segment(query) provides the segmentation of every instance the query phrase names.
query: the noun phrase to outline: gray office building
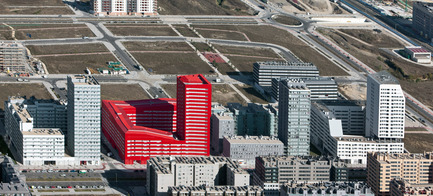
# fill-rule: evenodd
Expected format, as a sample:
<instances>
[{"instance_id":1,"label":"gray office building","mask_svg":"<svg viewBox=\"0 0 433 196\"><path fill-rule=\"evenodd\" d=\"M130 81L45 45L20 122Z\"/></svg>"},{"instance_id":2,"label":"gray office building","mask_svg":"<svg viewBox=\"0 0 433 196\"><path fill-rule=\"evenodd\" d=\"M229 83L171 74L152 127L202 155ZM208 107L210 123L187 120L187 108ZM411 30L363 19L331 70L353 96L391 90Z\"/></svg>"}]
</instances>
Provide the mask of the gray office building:
<instances>
[{"instance_id":1,"label":"gray office building","mask_svg":"<svg viewBox=\"0 0 433 196\"><path fill-rule=\"evenodd\" d=\"M301 79L311 91L311 100L337 100L338 98L338 86L336 82L330 77L315 77L311 78L305 78ZM272 98L274 102L278 102L279 94L279 84L280 80L290 80L291 78L284 77L282 78L273 78L272 81L272 93L271 91Z\"/></svg>"},{"instance_id":2,"label":"gray office building","mask_svg":"<svg viewBox=\"0 0 433 196\"><path fill-rule=\"evenodd\" d=\"M423 37L431 42L433 37L433 3L425 2L418 2L414 1L413 4L413 13L412 24L412 28L416 31Z\"/></svg>"},{"instance_id":3,"label":"gray office building","mask_svg":"<svg viewBox=\"0 0 433 196\"><path fill-rule=\"evenodd\" d=\"M272 78L288 77L293 78L310 78L319 77L319 71L317 67L311 63L286 62L284 61L269 61L265 62L258 62L254 64L253 69L253 74L254 82L260 86L265 87L270 87L272 84Z\"/></svg>"},{"instance_id":4,"label":"gray office building","mask_svg":"<svg viewBox=\"0 0 433 196\"><path fill-rule=\"evenodd\" d=\"M278 134L279 139L284 143L286 155L310 155L310 109L311 105L310 98L310 91L304 82L297 80L283 80L279 82L280 88Z\"/></svg>"},{"instance_id":5,"label":"gray office building","mask_svg":"<svg viewBox=\"0 0 433 196\"><path fill-rule=\"evenodd\" d=\"M234 136L236 135L235 130L235 122L233 118L233 114L229 112L216 112L212 114L210 123L211 129L210 127L211 135L211 154L214 155L219 155L222 153L223 137L226 136Z\"/></svg>"},{"instance_id":6,"label":"gray office building","mask_svg":"<svg viewBox=\"0 0 433 196\"><path fill-rule=\"evenodd\" d=\"M68 93L67 91L68 99L67 111L68 121L67 146L70 154L75 157L75 161L85 165L99 165L100 163L101 119L100 121L101 111L100 107L101 103L100 85L92 76L82 75L77 75L75 76L68 76L67 81Z\"/></svg>"}]
</instances>

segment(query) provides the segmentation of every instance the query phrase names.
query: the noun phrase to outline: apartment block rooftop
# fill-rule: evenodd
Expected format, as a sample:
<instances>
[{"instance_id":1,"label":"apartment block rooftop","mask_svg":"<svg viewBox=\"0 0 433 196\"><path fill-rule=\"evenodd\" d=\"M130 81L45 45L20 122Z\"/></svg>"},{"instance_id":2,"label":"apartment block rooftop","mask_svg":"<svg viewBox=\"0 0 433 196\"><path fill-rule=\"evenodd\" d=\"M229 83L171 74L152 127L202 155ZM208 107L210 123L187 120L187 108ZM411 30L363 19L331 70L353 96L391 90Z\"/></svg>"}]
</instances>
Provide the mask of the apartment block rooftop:
<instances>
[{"instance_id":1,"label":"apartment block rooftop","mask_svg":"<svg viewBox=\"0 0 433 196\"><path fill-rule=\"evenodd\" d=\"M359 191L360 194L374 195L370 187L364 182L330 182L308 183L298 183L293 181L283 185L283 189L292 194L318 193L316 195L332 195L330 194L341 195L352 194L356 191ZM337 193L340 192L340 194Z\"/></svg>"},{"instance_id":2,"label":"apartment block rooftop","mask_svg":"<svg viewBox=\"0 0 433 196\"><path fill-rule=\"evenodd\" d=\"M383 84L400 84L398 80L387 71L385 70L372 74L370 74L370 76L380 83Z\"/></svg>"},{"instance_id":3,"label":"apartment block rooftop","mask_svg":"<svg viewBox=\"0 0 433 196\"><path fill-rule=\"evenodd\" d=\"M379 139L362 136L354 135L346 135L339 137L340 136L334 137L337 141L353 142L374 143L402 143L402 140L400 139L388 138L390 139Z\"/></svg>"},{"instance_id":4,"label":"apartment block rooftop","mask_svg":"<svg viewBox=\"0 0 433 196\"><path fill-rule=\"evenodd\" d=\"M299 79L290 79L282 81L286 84L289 89L300 90L307 90L308 88L306 84L303 80Z\"/></svg>"},{"instance_id":5,"label":"apartment block rooftop","mask_svg":"<svg viewBox=\"0 0 433 196\"><path fill-rule=\"evenodd\" d=\"M202 185L204 186L177 186L169 187L169 191L176 192L222 192L226 191L241 192L260 192L264 190L259 186L212 186L208 186Z\"/></svg>"},{"instance_id":6,"label":"apartment block rooftop","mask_svg":"<svg viewBox=\"0 0 433 196\"><path fill-rule=\"evenodd\" d=\"M383 163L388 163L393 160L407 159L408 161L409 159L416 160L433 160L433 152L417 153L405 153L393 154L382 152L374 152L373 155L375 158Z\"/></svg>"},{"instance_id":7,"label":"apartment block rooftop","mask_svg":"<svg viewBox=\"0 0 433 196\"><path fill-rule=\"evenodd\" d=\"M59 136L63 135L60 129L54 128L34 128L28 131L23 131L22 134L25 135L36 135L55 136Z\"/></svg>"},{"instance_id":8,"label":"apartment block rooftop","mask_svg":"<svg viewBox=\"0 0 433 196\"><path fill-rule=\"evenodd\" d=\"M295 62L277 61L263 61L261 62L257 62L258 65L262 67L266 67L279 69L277 68L279 67L283 67L287 68L288 67L296 69L296 68L303 69L307 69L318 70L316 66L315 65L311 63Z\"/></svg>"},{"instance_id":9,"label":"apartment block rooftop","mask_svg":"<svg viewBox=\"0 0 433 196\"><path fill-rule=\"evenodd\" d=\"M13 109L16 111L16 117L18 117L18 120L22 122L30 123L33 122L33 119L26 108L24 108L21 104L15 103L17 104L11 104Z\"/></svg>"},{"instance_id":10,"label":"apartment block rooftop","mask_svg":"<svg viewBox=\"0 0 433 196\"><path fill-rule=\"evenodd\" d=\"M338 160L333 157L323 156L260 156L260 158L264 161L264 165L267 167L276 167L279 165L286 165L287 162L293 163L297 162L301 165L327 165L331 162L335 160Z\"/></svg>"},{"instance_id":11,"label":"apartment block rooftop","mask_svg":"<svg viewBox=\"0 0 433 196\"><path fill-rule=\"evenodd\" d=\"M229 144L274 144L281 143L281 142L278 138L274 137L264 136L224 136L225 139L231 143Z\"/></svg>"},{"instance_id":12,"label":"apartment block rooftop","mask_svg":"<svg viewBox=\"0 0 433 196\"><path fill-rule=\"evenodd\" d=\"M89 75L72 75L74 76L69 76L74 84L81 85L99 85L99 84L93 76Z\"/></svg>"}]
</instances>

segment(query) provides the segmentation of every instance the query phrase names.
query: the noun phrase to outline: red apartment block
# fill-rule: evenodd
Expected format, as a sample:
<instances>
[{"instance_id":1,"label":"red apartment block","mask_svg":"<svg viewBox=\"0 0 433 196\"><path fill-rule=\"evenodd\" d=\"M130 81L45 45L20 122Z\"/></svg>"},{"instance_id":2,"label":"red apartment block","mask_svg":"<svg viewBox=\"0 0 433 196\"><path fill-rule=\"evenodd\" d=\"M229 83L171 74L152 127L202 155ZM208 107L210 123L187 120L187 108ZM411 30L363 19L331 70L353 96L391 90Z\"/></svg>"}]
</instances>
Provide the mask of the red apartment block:
<instances>
[{"instance_id":1,"label":"red apartment block","mask_svg":"<svg viewBox=\"0 0 433 196\"><path fill-rule=\"evenodd\" d=\"M211 84L202 74L196 75L179 76L177 79L177 99L158 99L127 101L116 101L102 100L102 129L103 133L110 143L117 151L126 164L132 164L136 162L143 164L151 157L160 156L209 156L210 142L211 90Z\"/></svg>"}]
</instances>

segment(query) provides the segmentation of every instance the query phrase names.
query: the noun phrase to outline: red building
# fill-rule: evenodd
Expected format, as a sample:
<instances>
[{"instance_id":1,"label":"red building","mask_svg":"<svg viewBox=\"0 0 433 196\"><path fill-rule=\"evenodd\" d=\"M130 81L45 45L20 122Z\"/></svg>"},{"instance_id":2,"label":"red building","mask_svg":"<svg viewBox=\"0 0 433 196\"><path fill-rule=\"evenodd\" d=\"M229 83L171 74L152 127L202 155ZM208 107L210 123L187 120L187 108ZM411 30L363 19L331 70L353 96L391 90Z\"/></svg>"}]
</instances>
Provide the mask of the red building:
<instances>
[{"instance_id":1,"label":"red building","mask_svg":"<svg viewBox=\"0 0 433 196\"><path fill-rule=\"evenodd\" d=\"M102 100L102 131L106 138L117 151L126 164L132 164L136 162L143 164L151 157L158 156L209 156L210 142L211 90L211 84L202 74L196 75L179 76L177 79L177 99L158 99L127 101L116 101Z\"/></svg>"}]
</instances>

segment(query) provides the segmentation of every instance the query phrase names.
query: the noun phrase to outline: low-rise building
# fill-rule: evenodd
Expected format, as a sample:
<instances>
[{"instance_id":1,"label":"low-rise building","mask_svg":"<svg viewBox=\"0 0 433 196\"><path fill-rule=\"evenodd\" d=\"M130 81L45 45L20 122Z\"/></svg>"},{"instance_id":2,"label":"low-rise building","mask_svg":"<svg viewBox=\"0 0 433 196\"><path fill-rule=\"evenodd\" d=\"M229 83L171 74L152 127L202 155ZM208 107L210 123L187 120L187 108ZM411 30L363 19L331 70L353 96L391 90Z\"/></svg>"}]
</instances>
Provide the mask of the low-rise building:
<instances>
[{"instance_id":1,"label":"low-rise building","mask_svg":"<svg viewBox=\"0 0 433 196\"><path fill-rule=\"evenodd\" d=\"M0 44L0 71L5 72L24 72L28 71L29 66L28 64L27 55L27 51L25 47L20 43L8 41L1 41Z\"/></svg>"},{"instance_id":2,"label":"low-rise building","mask_svg":"<svg viewBox=\"0 0 433 196\"><path fill-rule=\"evenodd\" d=\"M420 46L411 46L409 47L405 47L404 52L408 55L407 57L414 61L418 63L423 63L427 64L431 63L431 52L428 50Z\"/></svg>"},{"instance_id":3,"label":"low-rise building","mask_svg":"<svg viewBox=\"0 0 433 196\"><path fill-rule=\"evenodd\" d=\"M238 162L241 166L248 167L254 167L256 157L263 156L280 156L284 155L284 145L279 139L275 137L261 136L230 136L232 137L225 136L223 143L223 156L229 157L233 160Z\"/></svg>"},{"instance_id":4,"label":"low-rise building","mask_svg":"<svg viewBox=\"0 0 433 196\"><path fill-rule=\"evenodd\" d=\"M262 186L268 184L277 183L281 184L288 183L292 181L309 182L313 183L316 182L323 182L330 181L330 171L334 161L339 161L333 158L321 156L262 156L256 158L256 163L255 172L262 184Z\"/></svg>"},{"instance_id":5,"label":"low-rise building","mask_svg":"<svg viewBox=\"0 0 433 196\"><path fill-rule=\"evenodd\" d=\"M253 65L253 76L255 84L256 84L262 87L272 87L272 79L275 78L288 77L293 78L310 78L319 77L319 71L317 67L311 63L286 62L284 61L268 61L264 62L258 62Z\"/></svg>"},{"instance_id":6,"label":"low-rise building","mask_svg":"<svg viewBox=\"0 0 433 196\"><path fill-rule=\"evenodd\" d=\"M311 184L299 183L295 183L291 182L291 183L286 184L281 187L280 196L317 196L321 195L332 196L339 196L343 195L350 196L374 196L374 194L369 186L362 182L323 182Z\"/></svg>"},{"instance_id":7,"label":"low-rise building","mask_svg":"<svg viewBox=\"0 0 433 196\"><path fill-rule=\"evenodd\" d=\"M335 80L330 77L312 77L308 78L300 78L297 80L302 80L310 90L311 92L311 100L334 100L338 99L338 86ZM271 95L274 102L278 102L279 98L279 84L280 80L289 80L294 78L282 77L280 78L273 78L272 81Z\"/></svg>"},{"instance_id":8,"label":"low-rise building","mask_svg":"<svg viewBox=\"0 0 433 196\"><path fill-rule=\"evenodd\" d=\"M257 186L200 186L196 187L186 186L177 186L175 187L169 187L168 194L170 196L183 196L187 195L196 196L201 196L205 195L214 196L231 196L235 195L240 196L246 195L255 196L259 196L263 195L263 190L261 187Z\"/></svg>"},{"instance_id":9,"label":"low-rise building","mask_svg":"<svg viewBox=\"0 0 433 196\"><path fill-rule=\"evenodd\" d=\"M412 184L425 184L432 183L433 171L430 169L433 168L433 152L421 154L403 153L396 154L374 152L368 153L367 174L367 182L376 195L390 195L390 183L392 179L403 179Z\"/></svg>"},{"instance_id":10,"label":"low-rise building","mask_svg":"<svg viewBox=\"0 0 433 196\"><path fill-rule=\"evenodd\" d=\"M323 105L318 103L312 103L313 106L311 110L311 143L323 154L338 157L343 160L347 160L352 164L367 164L367 152L377 152L400 153L404 152L404 144L400 138L380 139L367 137L356 135L343 135L343 125L342 120L337 118L333 112Z\"/></svg>"},{"instance_id":11,"label":"low-rise building","mask_svg":"<svg viewBox=\"0 0 433 196\"><path fill-rule=\"evenodd\" d=\"M432 183L426 184L420 184L410 183L406 180L402 179L392 179L390 183L390 195L395 196L401 196L422 195L433 195L433 185Z\"/></svg>"},{"instance_id":12,"label":"low-rise building","mask_svg":"<svg viewBox=\"0 0 433 196\"><path fill-rule=\"evenodd\" d=\"M240 168L239 164L226 157L155 157L149 159L147 162L147 192L151 195L167 195L169 187L180 186L204 186L202 185L211 186L225 185L234 186L246 186L250 184L250 175L244 170Z\"/></svg>"}]
</instances>

